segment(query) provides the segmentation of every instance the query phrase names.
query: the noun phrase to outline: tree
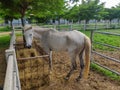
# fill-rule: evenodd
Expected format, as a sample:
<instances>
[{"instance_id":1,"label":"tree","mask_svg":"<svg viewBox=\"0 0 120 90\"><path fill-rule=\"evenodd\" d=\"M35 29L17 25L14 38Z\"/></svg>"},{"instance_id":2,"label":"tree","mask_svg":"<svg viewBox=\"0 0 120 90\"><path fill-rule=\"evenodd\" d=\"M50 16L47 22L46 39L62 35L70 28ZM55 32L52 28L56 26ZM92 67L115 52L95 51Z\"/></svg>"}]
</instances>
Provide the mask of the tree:
<instances>
[{"instance_id":1,"label":"tree","mask_svg":"<svg viewBox=\"0 0 120 90\"><path fill-rule=\"evenodd\" d=\"M116 7L116 16L118 20L118 24L119 24L120 18L120 2Z\"/></svg>"},{"instance_id":2,"label":"tree","mask_svg":"<svg viewBox=\"0 0 120 90\"><path fill-rule=\"evenodd\" d=\"M103 2L102 4L98 4L100 3L99 0L88 0L85 2L84 0L84 3L80 5L79 6L79 14L81 18L81 19L86 21L87 24L89 20L92 19L93 19L100 14L100 13L103 9Z\"/></svg>"},{"instance_id":3,"label":"tree","mask_svg":"<svg viewBox=\"0 0 120 90\"><path fill-rule=\"evenodd\" d=\"M78 20L79 16L78 14L79 10L79 7L76 5L74 6L70 9L67 9L65 13L64 18L68 20L69 21L74 21L72 22L80 21Z\"/></svg>"},{"instance_id":4,"label":"tree","mask_svg":"<svg viewBox=\"0 0 120 90\"><path fill-rule=\"evenodd\" d=\"M11 28L13 26L12 23L13 19L15 18L15 19L19 17L19 14L17 12L13 12L13 11L0 3L0 16L6 20L4 21L8 21L9 19Z\"/></svg>"},{"instance_id":5,"label":"tree","mask_svg":"<svg viewBox=\"0 0 120 90\"><path fill-rule=\"evenodd\" d=\"M8 8L9 9L13 12L16 12L20 14L21 22L22 22L22 26L24 26L24 22L23 18L24 18L26 14L28 14L32 13L37 16L42 17L47 17L45 16L50 15L54 13L55 14L60 15L62 7L64 6L64 0L9 0L9 3L8 0L0 0L0 1L4 7ZM25 41L24 34L23 35L24 43ZM24 33L24 29L23 31L22 29L23 33Z\"/></svg>"},{"instance_id":6,"label":"tree","mask_svg":"<svg viewBox=\"0 0 120 90\"><path fill-rule=\"evenodd\" d=\"M114 8L105 8L105 11L108 13L104 15L103 18L105 20L109 20L110 24L111 27L111 21L116 18L118 18L118 16L117 16L119 12L119 9L112 7Z\"/></svg>"}]
</instances>

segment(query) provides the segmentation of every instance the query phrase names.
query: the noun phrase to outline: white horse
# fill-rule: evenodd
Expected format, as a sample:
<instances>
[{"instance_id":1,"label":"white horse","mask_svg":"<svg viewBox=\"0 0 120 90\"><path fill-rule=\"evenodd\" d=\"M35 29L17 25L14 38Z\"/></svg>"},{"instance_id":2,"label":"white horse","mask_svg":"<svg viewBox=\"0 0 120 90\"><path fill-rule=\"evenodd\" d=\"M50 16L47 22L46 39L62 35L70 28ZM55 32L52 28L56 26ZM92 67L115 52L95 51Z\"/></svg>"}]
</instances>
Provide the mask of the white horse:
<instances>
[{"instance_id":1,"label":"white horse","mask_svg":"<svg viewBox=\"0 0 120 90\"><path fill-rule=\"evenodd\" d=\"M81 79L83 75L84 78L87 78L88 76L90 64L90 58L91 46L90 39L84 34L76 30L70 31L68 31L60 32L54 29L45 28L35 27L31 27L30 25L26 25L24 28L25 31L24 36L25 34L26 43L26 47L30 48L32 45L32 41L33 37L39 40L40 40L41 43L44 51L48 53L50 56L49 65L51 70L52 66L52 52L50 51L67 51L69 55L71 58L71 68L65 79L68 80L72 73L76 68L77 67L76 62L76 56L79 55L80 63L81 70L79 75L76 80L79 81L80 77ZM85 66L84 64L84 60L83 56L85 56ZM83 55L83 52L85 52L85 55Z\"/></svg>"}]
</instances>

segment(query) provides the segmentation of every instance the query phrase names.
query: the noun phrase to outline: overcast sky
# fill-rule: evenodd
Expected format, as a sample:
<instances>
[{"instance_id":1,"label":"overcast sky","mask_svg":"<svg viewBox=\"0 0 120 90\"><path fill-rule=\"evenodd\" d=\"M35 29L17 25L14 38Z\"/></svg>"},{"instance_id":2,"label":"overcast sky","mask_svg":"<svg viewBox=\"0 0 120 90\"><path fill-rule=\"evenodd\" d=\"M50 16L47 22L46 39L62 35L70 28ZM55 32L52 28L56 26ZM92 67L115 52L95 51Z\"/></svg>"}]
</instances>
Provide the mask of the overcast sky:
<instances>
[{"instance_id":1,"label":"overcast sky","mask_svg":"<svg viewBox=\"0 0 120 90\"><path fill-rule=\"evenodd\" d=\"M105 7L108 8L114 7L119 4L120 4L120 0L100 0L100 2L105 2ZM81 4L81 1L83 0L79 0L78 4ZM72 6L75 4L69 3L71 7Z\"/></svg>"},{"instance_id":2,"label":"overcast sky","mask_svg":"<svg viewBox=\"0 0 120 90\"><path fill-rule=\"evenodd\" d=\"M120 0L99 0L102 2L106 2L105 5L105 7L110 8L119 4L120 2Z\"/></svg>"}]
</instances>

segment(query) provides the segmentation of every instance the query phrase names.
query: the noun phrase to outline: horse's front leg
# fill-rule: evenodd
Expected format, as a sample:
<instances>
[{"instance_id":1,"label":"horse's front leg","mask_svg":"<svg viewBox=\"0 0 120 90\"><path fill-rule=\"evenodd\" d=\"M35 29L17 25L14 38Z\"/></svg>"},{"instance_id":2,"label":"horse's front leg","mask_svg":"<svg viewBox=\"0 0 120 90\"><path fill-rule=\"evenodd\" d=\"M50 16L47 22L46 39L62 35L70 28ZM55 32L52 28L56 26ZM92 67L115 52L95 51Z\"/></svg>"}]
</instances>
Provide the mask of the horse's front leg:
<instances>
[{"instance_id":1,"label":"horse's front leg","mask_svg":"<svg viewBox=\"0 0 120 90\"><path fill-rule=\"evenodd\" d=\"M65 79L68 80L73 72L75 69L76 71L77 66L76 62L76 58L75 54L72 58L71 56L71 68L69 72L66 76Z\"/></svg>"},{"instance_id":2,"label":"horse's front leg","mask_svg":"<svg viewBox=\"0 0 120 90\"><path fill-rule=\"evenodd\" d=\"M51 74L52 72L52 51L50 51L49 56L49 70Z\"/></svg>"}]
</instances>

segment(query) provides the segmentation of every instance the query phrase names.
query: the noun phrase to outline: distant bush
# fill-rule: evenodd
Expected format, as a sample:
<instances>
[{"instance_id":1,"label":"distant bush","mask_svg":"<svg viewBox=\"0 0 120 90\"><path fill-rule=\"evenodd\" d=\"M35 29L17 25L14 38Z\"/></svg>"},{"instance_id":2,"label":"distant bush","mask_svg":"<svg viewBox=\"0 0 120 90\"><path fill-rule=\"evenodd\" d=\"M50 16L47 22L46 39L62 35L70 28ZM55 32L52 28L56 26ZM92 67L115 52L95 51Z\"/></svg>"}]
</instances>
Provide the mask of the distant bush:
<instances>
[{"instance_id":1,"label":"distant bush","mask_svg":"<svg viewBox=\"0 0 120 90\"><path fill-rule=\"evenodd\" d=\"M0 27L0 32L11 31L13 29L11 27L7 26L3 27Z\"/></svg>"}]
</instances>

